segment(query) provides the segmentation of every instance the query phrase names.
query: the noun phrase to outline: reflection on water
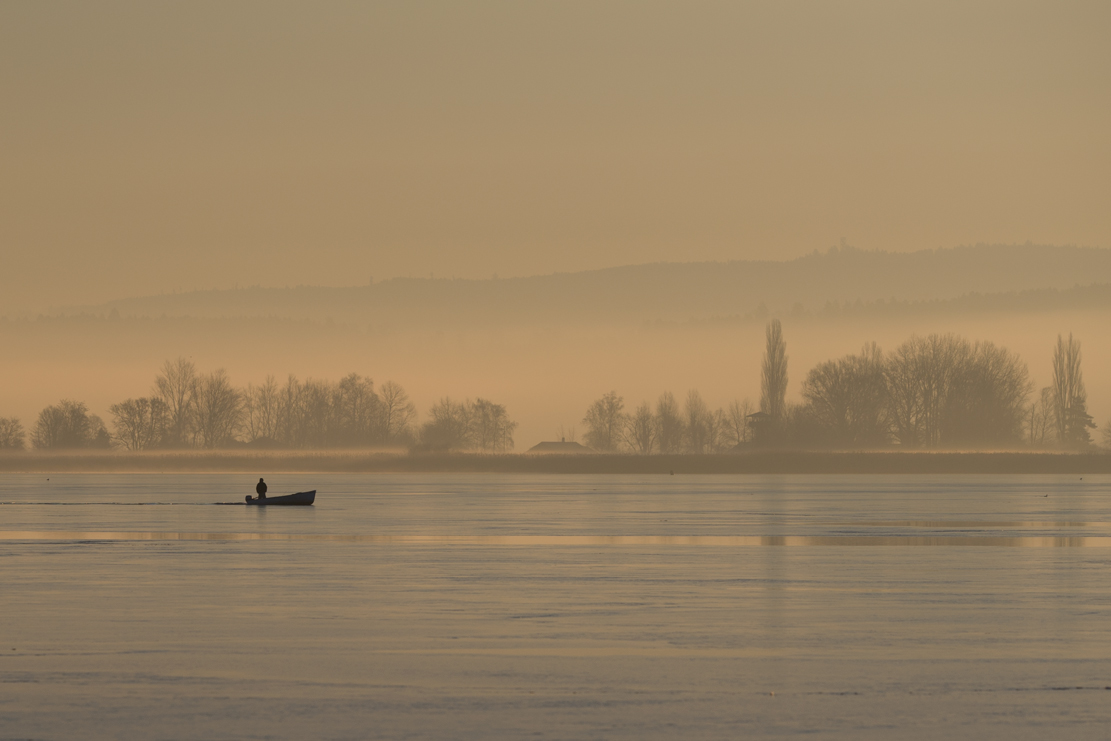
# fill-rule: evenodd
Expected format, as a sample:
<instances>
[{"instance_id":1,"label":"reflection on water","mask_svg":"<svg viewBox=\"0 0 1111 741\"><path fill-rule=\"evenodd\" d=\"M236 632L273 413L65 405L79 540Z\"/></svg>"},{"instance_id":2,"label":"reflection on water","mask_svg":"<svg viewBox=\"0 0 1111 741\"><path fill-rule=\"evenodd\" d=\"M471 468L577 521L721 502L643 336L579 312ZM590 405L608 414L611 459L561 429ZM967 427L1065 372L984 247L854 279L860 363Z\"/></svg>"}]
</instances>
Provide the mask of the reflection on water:
<instances>
[{"instance_id":1,"label":"reflection on water","mask_svg":"<svg viewBox=\"0 0 1111 741\"><path fill-rule=\"evenodd\" d=\"M0 531L0 541L37 540L90 542L103 541L253 541L257 540L414 545L574 546L742 546L800 547L815 546L958 546L1031 547L1042 548L1111 547L1111 537L965 536L835 536L704 536L540 535L440 535L310 534L253 532L125 532L48 530L44 531Z\"/></svg>"},{"instance_id":2,"label":"reflection on water","mask_svg":"<svg viewBox=\"0 0 1111 741\"><path fill-rule=\"evenodd\" d=\"M1073 738L1102 738L1111 722L1111 567L1111 477L759 477L266 475L274 491L318 489L317 505L304 508L212 507L251 492L259 475L4 476L0 481L0 736L7 738L581 738L1040 738L1061 727Z\"/></svg>"},{"instance_id":3,"label":"reflection on water","mask_svg":"<svg viewBox=\"0 0 1111 741\"><path fill-rule=\"evenodd\" d=\"M1046 528L1089 528L1106 529L1111 528L1111 522L1035 521L933 520L909 520L907 521L862 521L842 524L853 527L889 527L924 528L948 530L957 529Z\"/></svg>"}]
</instances>

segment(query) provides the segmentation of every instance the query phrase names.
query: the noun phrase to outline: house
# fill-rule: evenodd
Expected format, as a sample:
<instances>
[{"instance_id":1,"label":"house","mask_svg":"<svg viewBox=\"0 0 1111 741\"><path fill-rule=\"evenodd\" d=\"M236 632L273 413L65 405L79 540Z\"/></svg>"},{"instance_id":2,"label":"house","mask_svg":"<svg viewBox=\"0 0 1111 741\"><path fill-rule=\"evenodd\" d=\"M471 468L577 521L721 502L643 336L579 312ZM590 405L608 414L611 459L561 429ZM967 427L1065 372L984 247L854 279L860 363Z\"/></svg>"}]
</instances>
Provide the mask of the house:
<instances>
[{"instance_id":1,"label":"house","mask_svg":"<svg viewBox=\"0 0 1111 741\"><path fill-rule=\"evenodd\" d=\"M595 452L591 448L584 446L577 442L567 442L564 438L560 441L541 442L529 449L527 453L548 454L587 454Z\"/></svg>"},{"instance_id":2,"label":"house","mask_svg":"<svg viewBox=\"0 0 1111 741\"><path fill-rule=\"evenodd\" d=\"M772 437L774 420L771 414L761 411L746 416L746 418L752 431L752 437L751 444L756 446L765 445L771 442Z\"/></svg>"}]
</instances>

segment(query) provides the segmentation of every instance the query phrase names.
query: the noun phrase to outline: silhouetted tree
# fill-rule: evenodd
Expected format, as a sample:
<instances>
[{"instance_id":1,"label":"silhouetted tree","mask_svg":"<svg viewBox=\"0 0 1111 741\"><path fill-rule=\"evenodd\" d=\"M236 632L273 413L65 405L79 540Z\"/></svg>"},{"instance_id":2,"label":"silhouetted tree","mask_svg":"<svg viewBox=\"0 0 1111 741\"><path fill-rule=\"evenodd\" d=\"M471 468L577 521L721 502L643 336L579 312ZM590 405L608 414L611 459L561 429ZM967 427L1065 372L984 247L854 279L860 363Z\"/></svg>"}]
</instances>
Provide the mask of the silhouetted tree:
<instances>
[{"instance_id":1,"label":"silhouetted tree","mask_svg":"<svg viewBox=\"0 0 1111 741\"><path fill-rule=\"evenodd\" d=\"M511 421L504 406L479 398L472 405L468 416L471 428L471 439L475 447L485 452L492 453L506 452L512 449L514 444L512 435L518 424Z\"/></svg>"},{"instance_id":2,"label":"silhouetted tree","mask_svg":"<svg viewBox=\"0 0 1111 741\"><path fill-rule=\"evenodd\" d=\"M778 425L784 417L786 406L786 392L788 380L786 346L783 338L781 324L778 319L774 319L766 326L766 348L762 366L760 409L770 416L773 427Z\"/></svg>"},{"instance_id":3,"label":"silhouetted tree","mask_svg":"<svg viewBox=\"0 0 1111 741\"><path fill-rule=\"evenodd\" d=\"M625 430L625 440L627 445L633 452L643 455L648 455L653 452L657 438L657 430L656 419L648 403L644 401L628 419Z\"/></svg>"},{"instance_id":4,"label":"silhouetted tree","mask_svg":"<svg viewBox=\"0 0 1111 741\"><path fill-rule=\"evenodd\" d=\"M445 397L430 409L430 419L421 428L419 438L421 446L426 449L440 451L480 449L485 452L496 453L511 450L514 444L512 436L518 424L509 419L505 406L481 399L456 403Z\"/></svg>"},{"instance_id":5,"label":"silhouetted tree","mask_svg":"<svg viewBox=\"0 0 1111 741\"><path fill-rule=\"evenodd\" d=\"M686 450L691 453L700 454L711 452L715 443L717 422L697 390L690 390L685 403L684 412L684 427L686 434Z\"/></svg>"},{"instance_id":6,"label":"silhouetted tree","mask_svg":"<svg viewBox=\"0 0 1111 741\"><path fill-rule=\"evenodd\" d=\"M102 449L109 449L112 445L111 436L103 420L98 415L88 414L89 424L89 429L87 447Z\"/></svg>"},{"instance_id":7,"label":"silhouetted tree","mask_svg":"<svg viewBox=\"0 0 1111 741\"><path fill-rule=\"evenodd\" d=\"M974 345L966 363L955 369L948 396L941 432L944 444L958 446L1009 446L1023 441L1026 401L1032 389L1026 364L1019 358L1005 349L985 341Z\"/></svg>"},{"instance_id":8,"label":"silhouetted tree","mask_svg":"<svg viewBox=\"0 0 1111 741\"><path fill-rule=\"evenodd\" d=\"M623 398L618 396L616 391L611 391L591 404L582 420L587 428L584 438L588 446L599 452L612 452L617 450L622 438L626 423L626 416L623 411L624 407Z\"/></svg>"},{"instance_id":9,"label":"silhouetted tree","mask_svg":"<svg viewBox=\"0 0 1111 741\"><path fill-rule=\"evenodd\" d=\"M753 404L746 398L744 401L733 400L725 411L723 422L722 439L724 447L733 448L751 441L752 433L749 417L754 411Z\"/></svg>"},{"instance_id":10,"label":"silhouetted tree","mask_svg":"<svg viewBox=\"0 0 1111 741\"><path fill-rule=\"evenodd\" d=\"M111 406L109 410L113 416L114 438L125 448L132 451L140 451L158 447L166 441L168 416L165 403L159 398L145 398L129 399Z\"/></svg>"},{"instance_id":11,"label":"silhouetted tree","mask_svg":"<svg viewBox=\"0 0 1111 741\"><path fill-rule=\"evenodd\" d=\"M332 402L336 429L326 436L332 445L347 446L361 446L372 445L380 440L380 399L374 391L372 380L352 373L339 381L332 393Z\"/></svg>"},{"instance_id":12,"label":"silhouetted tree","mask_svg":"<svg viewBox=\"0 0 1111 741\"><path fill-rule=\"evenodd\" d=\"M277 440L277 434L279 415L279 390L274 377L269 374L260 386L249 385L243 395L243 427L248 443L263 440Z\"/></svg>"},{"instance_id":13,"label":"silhouetted tree","mask_svg":"<svg viewBox=\"0 0 1111 741\"><path fill-rule=\"evenodd\" d=\"M895 350L887 364L887 382L890 395L889 407L895 434L900 444L906 447L937 446L941 444L941 418L955 370L965 361L971 349L967 342L952 334L942 335L933 334L926 338L912 337Z\"/></svg>"},{"instance_id":14,"label":"silhouetted tree","mask_svg":"<svg viewBox=\"0 0 1111 741\"><path fill-rule=\"evenodd\" d=\"M15 418L0 418L0 450L22 450L25 445L25 433L19 419Z\"/></svg>"},{"instance_id":15,"label":"silhouetted tree","mask_svg":"<svg viewBox=\"0 0 1111 741\"><path fill-rule=\"evenodd\" d=\"M174 447L190 445L194 443L191 433L195 428L194 419L197 390L197 376L194 364L182 357L172 361L166 360L160 373L155 380L155 393L166 405L168 418L167 423L167 445Z\"/></svg>"},{"instance_id":16,"label":"silhouetted tree","mask_svg":"<svg viewBox=\"0 0 1111 741\"><path fill-rule=\"evenodd\" d=\"M404 389L398 384L392 381L388 381L381 386L379 393L381 398L380 411L380 424L382 441L388 444L407 443L412 438L411 425L416 416L416 410Z\"/></svg>"},{"instance_id":17,"label":"silhouetted tree","mask_svg":"<svg viewBox=\"0 0 1111 741\"><path fill-rule=\"evenodd\" d=\"M1071 332L1066 342L1059 334L1053 357L1053 395L1054 419L1058 442L1063 446L1075 448L1085 447L1091 444L1090 429L1095 427L1092 417L1088 414L1086 406L1087 397L1080 365L1081 359L1080 342L1074 339Z\"/></svg>"},{"instance_id":18,"label":"silhouetted tree","mask_svg":"<svg viewBox=\"0 0 1111 741\"><path fill-rule=\"evenodd\" d=\"M855 447L883 446L890 441L890 423L887 410L888 392L882 353L874 342L864 346L860 355L848 355L839 360L820 363L809 372L802 388L802 395L809 407L807 414L826 441L836 446Z\"/></svg>"},{"instance_id":19,"label":"silhouetted tree","mask_svg":"<svg viewBox=\"0 0 1111 741\"><path fill-rule=\"evenodd\" d=\"M1043 446L1048 443L1052 432L1053 412L1053 387L1043 387L1039 396L1031 405L1027 417L1027 440L1031 446L1038 447Z\"/></svg>"},{"instance_id":20,"label":"silhouetted tree","mask_svg":"<svg viewBox=\"0 0 1111 741\"><path fill-rule=\"evenodd\" d=\"M46 407L41 411L31 436L34 447L44 449L82 448L107 446L107 432L99 418L89 415L85 403L63 400L57 404Z\"/></svg>"},{"instance_id":21,"label":"silhouetted tree","mask_svg":"<svg viewBox=\"0 0 1111 741\"><path fill-rule=\"evenodd\" d=\"M309 442L309 430L302 398L303 386L294 374L290 374L285 384L278 392L278 419L275 431L275 438L284 445L291 448L302 448L307 446Z\"/></svg>"},{"instance_id":22,"label":"silhouetted tree","mask_svg":"<svg viewBox=\"0 0 1111 741\"><path fill-rule=\"evenodd\" d=\"M196 438L201 447L212 449L224 446L232 441L241 424L242 414L241 398L239 393L231 384L224 370L220 369L197 378L194 423L194 430Z\"/></svg>"},{"instance_id":23,"label":"silhouetted tree","mask_svg":"<svg viewBox=\"0 0 1111 741\"><path fill-rule=\"evenodd\" d=\"M685 434L683 420L680 416L678 406L672 392L664 392L659 398L656 405L656 424L657 446L661 454L673 454L681 451Z\"/></svg>"},{"instance_id":24,"label":"silhouetted tree","mask_svg":"<svg viewBox=\"0 0 1111 741\"><path fill-rule=\"evenodd\" d=\"M724 409L719 408L710 413L707 421L708 441L707 452L719 453L730 449L732 446L728 439L727 430L728 426L727 419L727 414Z\"/></svg>"},{"instance_id":25,"label":"silhouetted tree","mask_svg":"<svg viewBox=\"0 0 1111 741\"><path fill-rule=\"evenodd\" d=\"M333 394L331 386L327 381L309 378L302 383L300 401L302 406L301 415L306 443L310 447L325 448L335 445L338 435L335 434L339 426L339 415L333 404Z\"/></svg>"},{"instance_id":26,"label":"silhouetted tree","mask_svg":"<svg viewBox=\"0 0 1111 741\"><path fill-rule=\"evenodd\" d=\"M470 407L470 403L456 403L445 397L429 410L430 420L423 425L420 432L420 441L423 446L431 450L445 451L470 449L474 446Z\"/></svg>"},{"instance_id":27,"label":"silhouetted tree","mask_svg":"<svg viewBox=\"0 0 1111 741\"><path fill-rule=\"evenodd\" d=\"M336 383L325 380L307 379L303 382L290 374L284 386L274 391L274 439L290 448L313 448L367 446L381 442L381 398L374 392L372 380L355 374L350 374ZM266 408L261 400L255 406Z\"/></svg>"},{"instance_id":28,"label":"silhouetted tree","mask_svg":"<svg viewBox=\"0 0 1111 741\"><path fill-rule=\"evenodd\" d=\"M934 335L925 338L913 337L893 352L885 366L889 398L888 408L896 437L902 445L909 447L952 445L1006 445L1021 442L1026 411L1025 403L1030 390L1027 367L1018 357L987 342L973 344L955 335Z\"/></svg>"}]
</instances>

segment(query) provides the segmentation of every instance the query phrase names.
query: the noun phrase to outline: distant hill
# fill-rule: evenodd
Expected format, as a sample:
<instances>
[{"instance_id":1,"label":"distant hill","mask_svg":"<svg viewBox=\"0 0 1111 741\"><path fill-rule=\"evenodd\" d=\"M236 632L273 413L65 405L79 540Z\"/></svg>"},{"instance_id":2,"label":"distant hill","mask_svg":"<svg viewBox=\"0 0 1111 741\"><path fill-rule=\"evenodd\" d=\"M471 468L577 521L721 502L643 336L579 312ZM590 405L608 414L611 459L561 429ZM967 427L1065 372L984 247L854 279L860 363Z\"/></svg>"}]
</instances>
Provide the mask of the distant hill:
<instances>
[{"instance_id":1,"label":"distant hill","mask_svg":"<svg viewBox=\"0 0 1111 741\"><path fill-rule=\"evenodd\" d=\"M1105 289L1091 284L1111 284L1111 249L1026 245L982 245L904 253L837 248L788 261L750 261L646 264L582 272L506 279L467 280L400 278L360 287L250 288L170 294L123 299L100 306L73 308L68 313L87 311L139 317L274 317L357 322L385 328L592 323L701 320L713 317L739 317L804 311L813 315L860 302L873 305L892 299L904 305L964 298L962 308L984 311L993 302L1010 311L1071 302L1069 290L1081 285L1090 287L1082 300L1103 305Z\"/></svg>"}]
</instances>

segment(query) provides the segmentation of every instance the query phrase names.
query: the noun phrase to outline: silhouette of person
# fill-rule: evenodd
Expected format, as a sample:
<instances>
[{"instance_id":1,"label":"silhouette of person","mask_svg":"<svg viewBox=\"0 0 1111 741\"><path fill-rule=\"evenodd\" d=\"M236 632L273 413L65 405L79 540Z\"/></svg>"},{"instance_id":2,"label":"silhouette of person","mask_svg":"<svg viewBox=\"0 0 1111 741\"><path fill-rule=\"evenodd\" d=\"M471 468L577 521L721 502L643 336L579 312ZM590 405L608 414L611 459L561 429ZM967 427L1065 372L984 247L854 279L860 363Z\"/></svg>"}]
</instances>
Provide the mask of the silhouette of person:
<instances>
[{"instance_id":1,"label":"silhouette of person","mask_svg":"<svg viewBox=\"0 0 1111 741\"><path fill-rule=\"evenodd\" d=\"M259 499L265 499L268 488L262 477L260 477L259 481L255 488Z\"/></svg>"}]
</instances>

